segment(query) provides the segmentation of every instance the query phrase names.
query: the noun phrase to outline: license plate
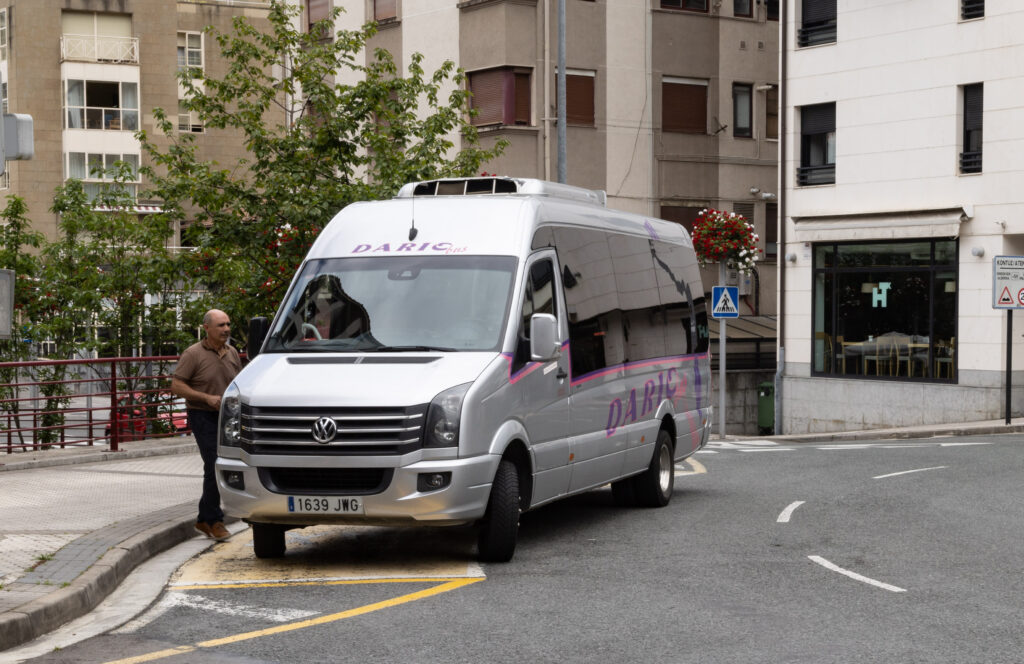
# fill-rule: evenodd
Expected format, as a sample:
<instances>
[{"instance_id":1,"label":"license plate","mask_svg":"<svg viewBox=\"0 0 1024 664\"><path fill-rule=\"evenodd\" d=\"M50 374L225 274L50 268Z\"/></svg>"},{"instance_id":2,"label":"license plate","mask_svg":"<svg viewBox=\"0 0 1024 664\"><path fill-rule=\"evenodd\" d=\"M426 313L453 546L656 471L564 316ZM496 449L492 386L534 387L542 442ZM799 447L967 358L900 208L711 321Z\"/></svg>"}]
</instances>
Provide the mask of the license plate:
<instances>
[{"instance_id":1,"label":"license plate","mask_svg":"<svg viewBox=\"0 0 1024 664\"><path fill-rule=\"evenodd\" d=\"M288 512L294 513L353 514L364 515L364 507L361 498L355 497L322 497L288 496Z\"/></svg>"}]
</instances>

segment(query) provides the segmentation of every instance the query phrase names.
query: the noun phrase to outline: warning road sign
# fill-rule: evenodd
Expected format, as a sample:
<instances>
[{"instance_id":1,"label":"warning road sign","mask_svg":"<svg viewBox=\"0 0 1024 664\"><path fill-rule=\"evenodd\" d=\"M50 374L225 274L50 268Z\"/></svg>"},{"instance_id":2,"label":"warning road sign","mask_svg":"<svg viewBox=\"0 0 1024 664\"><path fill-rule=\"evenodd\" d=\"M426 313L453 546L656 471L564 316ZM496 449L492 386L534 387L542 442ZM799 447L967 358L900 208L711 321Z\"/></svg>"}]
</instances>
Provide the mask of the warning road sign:
<instances>
[{"instance_id":1,"label":"warning road sign","mask_svg":"<svg viewBox=\"0 0 1024 664\"><path fill-rule=\"evenodd\" d=\"M712 292L712 318L737 318L739 314L737 303L738 301L738 287L732 287L714 286Z\"/></svg>"},{"instance_id":2,"label":"warning road sign","mask_svg":"<svg viewBox=\"0 0 1024 664\"><path fill-rule=\"evenodd\" d=\"M1024 309L1024 256L996 256L993 260L993 308L1000 309Z\"/></svg>"}]
</instances>

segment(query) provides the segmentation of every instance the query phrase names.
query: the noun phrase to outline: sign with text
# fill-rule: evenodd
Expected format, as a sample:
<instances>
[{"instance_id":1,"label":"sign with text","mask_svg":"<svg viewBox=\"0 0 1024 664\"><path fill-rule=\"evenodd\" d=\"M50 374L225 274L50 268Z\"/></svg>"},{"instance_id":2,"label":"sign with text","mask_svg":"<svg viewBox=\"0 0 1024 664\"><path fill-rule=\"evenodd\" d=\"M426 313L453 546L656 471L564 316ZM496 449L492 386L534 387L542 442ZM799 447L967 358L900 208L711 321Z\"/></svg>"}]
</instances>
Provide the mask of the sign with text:
<instances>
[{"instance_id":1,"label":"sign with text","mask_svg":"<svg viewBox=\"0 0 1024 664\"><path fill-rule=\"evenodd\" d=\"M993 309L1024 309L1024 256L996 256L993 260Z\"/></svg>"}]
</instances>

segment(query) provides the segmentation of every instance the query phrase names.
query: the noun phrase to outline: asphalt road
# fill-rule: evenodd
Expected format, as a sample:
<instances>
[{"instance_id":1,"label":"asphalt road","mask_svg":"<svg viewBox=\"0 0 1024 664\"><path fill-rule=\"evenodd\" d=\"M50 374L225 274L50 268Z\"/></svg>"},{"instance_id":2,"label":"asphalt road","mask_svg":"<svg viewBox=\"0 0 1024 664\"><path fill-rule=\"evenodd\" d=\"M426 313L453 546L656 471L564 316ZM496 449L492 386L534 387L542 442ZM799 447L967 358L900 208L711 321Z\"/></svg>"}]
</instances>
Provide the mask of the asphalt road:
<instances>
[{"instance_id":1,"label":"asphalt road","mask_svg":"<svg viewBox=\"0 0 1024 664\"><path fill-rule=\"evenodd\" d=\"M288 557L279 562L254 561L247 530L185 564L149 613L115 631L31 661L42 662L166 661L179 662L763 662L1021 662L1024 576L1024 435L831 445L714 445L678 476L673 501L664 509L625 509L614 506L609 489L597 490L524 515L515 559L510 564L476 566L471 530L319 529L292 532Z\"/></svg>"}]
</instances>

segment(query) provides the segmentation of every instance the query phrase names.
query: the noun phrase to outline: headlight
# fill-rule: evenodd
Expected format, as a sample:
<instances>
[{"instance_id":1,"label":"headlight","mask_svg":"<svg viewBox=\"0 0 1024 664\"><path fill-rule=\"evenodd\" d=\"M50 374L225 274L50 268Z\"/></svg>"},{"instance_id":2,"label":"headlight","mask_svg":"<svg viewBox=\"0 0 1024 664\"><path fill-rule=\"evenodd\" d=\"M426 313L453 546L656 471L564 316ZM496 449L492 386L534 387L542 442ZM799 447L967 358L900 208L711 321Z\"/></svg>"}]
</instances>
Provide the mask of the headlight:
<instances>
[{"instance_id":1,"label":"headlight","mask_svg":"<svg viewBox=\"0 0 1024 664\"><path fill-rule=\"evenodd\" d=\"M449 447L458 445L462 404L471 383L467 383L442 392L434 397L428 410L426 428L424 436L425 447Z\"/></svg>"},{"instance_id":2,"label":"headlight","mask_svg":"<svg viewBox=\"0 0 1024 664\"><path fill-rule=\"evenodd\" d=\"M240 445L240 393L235 383L231 383L225 392L222 398L219 422L219 444L226 446L232 446L236 447Z\"/></svg>"}]
</instances>

